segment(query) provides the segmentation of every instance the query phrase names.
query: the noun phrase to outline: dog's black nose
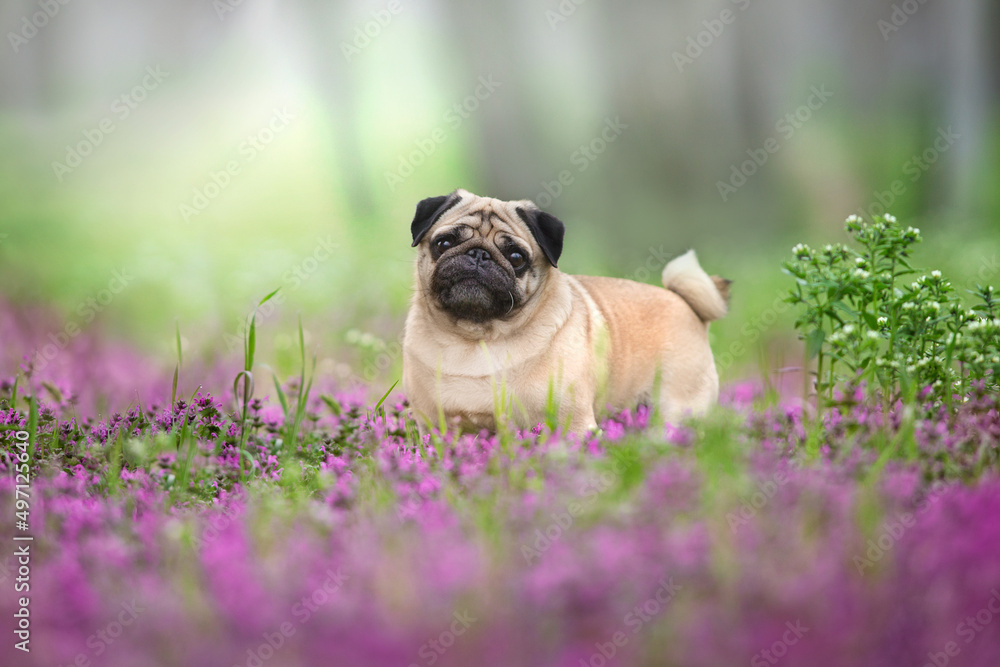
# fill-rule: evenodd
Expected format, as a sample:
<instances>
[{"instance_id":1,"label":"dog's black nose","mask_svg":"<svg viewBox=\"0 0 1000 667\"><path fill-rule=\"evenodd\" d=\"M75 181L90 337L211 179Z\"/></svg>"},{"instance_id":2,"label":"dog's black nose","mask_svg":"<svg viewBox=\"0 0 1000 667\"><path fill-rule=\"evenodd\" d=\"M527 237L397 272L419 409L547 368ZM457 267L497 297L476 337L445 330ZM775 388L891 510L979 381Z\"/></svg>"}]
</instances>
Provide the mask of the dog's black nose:
<instances>
[{"instance_id":1,"label":"dog's black nose","mask_svg":"<svg viewBox=\"0 0 1000 667\"><path fill-rule=\"evenodd\" d=\"M481 248L474 248L469 250L466 254L474 258L477 262L477 264L486 261L492 261L492 258L489 252Z\"/></svg>"}]
</instances>

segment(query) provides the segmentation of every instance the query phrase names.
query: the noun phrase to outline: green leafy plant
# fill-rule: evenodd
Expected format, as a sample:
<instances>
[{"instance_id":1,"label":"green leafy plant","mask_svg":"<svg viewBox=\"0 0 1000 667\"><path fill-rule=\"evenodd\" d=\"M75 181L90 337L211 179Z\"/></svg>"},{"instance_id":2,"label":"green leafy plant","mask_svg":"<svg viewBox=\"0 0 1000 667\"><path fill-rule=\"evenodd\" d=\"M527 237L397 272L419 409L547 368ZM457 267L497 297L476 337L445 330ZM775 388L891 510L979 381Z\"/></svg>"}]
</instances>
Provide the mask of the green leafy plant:
<instances>
[{"instance_id":1,"label":"green leafy plant","mask_svg":"<svg viewBox=\"0 0 1000 667\"><path fill-rule=\"evenodd\" d=\"M384 403L392 391L398 384L399 380L396 380L382 396L377 402L369 415L369 419L380 418L385 421L386 417L386 412L383 406Z\"/></svg>"},{"instance_id":2,"label":"green leafy plant","mask_svg":"<svg viewBox=\"0 0 1000 667\"><path fill-rule=\"evenodd\" d=\"M283 452L287 454L295 451L298 441L300 429L305 418L308 399L311 392L315 374L316 360L314 355L308 383L306 381L306 353L304 332L300 316L298 326L300 353L300 371L294 413L290 408L289 402L276 375L273 375L275 390L284 414L285 434L284 432Z\"/></svg>"},{"instance_id":3,"label":"green leafy plant","mask_svg":"<svg viewBox=\"0 0 1000 667\"><path fill-rule=\"evenodd\" d=\"M186 492L188 487L189 472L191 467L192 460L197 448L197 438L192 436L191 421L193 410L192 406L198 393L202 389L200 384L192 394L188 403L184 408L184 417L176 434L176 449L179 455L185 444L187 445L183 459L177 473L176 483L172 489L173 497L178 493Z\"/></svg>"},{"instance_id":4,"label":"green leafy plant","mask_svg":"<svg viewBox=\"0 0 1000 667\"><path fill-rule=\"evenodd\" d=\"M180 368L182 364L182 348L181 339L179 331L179 324L175 323L175 335L177 355L177 363L173 374L171 394L171 406L176 405L176 400L178 385Z\"/></svg>"},{"instance_id":5,"label":"green leafy plant","mask_svg":"<svg viewBox=\"0 0 1000 667\"><path fill-rule=\"evenodd\" d=\"M867 223L855 215L846 220L846 231L854 242L853 246L834 244L817 251L802 243L793 248L794 259L784 263L784 270L796 283L786 301L802 309L795 325L803 334L808 360L816 360L816 382L818 401L832 400L834 385L846 380L871 382L887 401L914 396L918 392L926 392L950 404L954 393L964 394L975 380L995 388L1000 370L998 305L992 287L979 287L970 293L976 303L967 311L951 283L938 271L923 273L910 264L913 246L921 241L919 229L899 226L895 218L887 214Z\"/></svg>"},{"instance_id":6,"label":"green leafy plant","mask_svg":"<svg viewBox=\"0 0 1000 667\"><path fill-rule=\"evenodd\" d=\"M248 408L254 392L254 379L252 371L256 347L256 318L258 309L278 293L279 288L266 295L257 305L249 319L249 324L244 342L244 369L237 374L234 380L234 397L240 409L240 436L238 446L238 454L240 462L240 480L245 482L245 459L250 459L251 455L245 449L247 434ZM239 391L242 385L242 393Z\"/></svg>"}]
</instances>

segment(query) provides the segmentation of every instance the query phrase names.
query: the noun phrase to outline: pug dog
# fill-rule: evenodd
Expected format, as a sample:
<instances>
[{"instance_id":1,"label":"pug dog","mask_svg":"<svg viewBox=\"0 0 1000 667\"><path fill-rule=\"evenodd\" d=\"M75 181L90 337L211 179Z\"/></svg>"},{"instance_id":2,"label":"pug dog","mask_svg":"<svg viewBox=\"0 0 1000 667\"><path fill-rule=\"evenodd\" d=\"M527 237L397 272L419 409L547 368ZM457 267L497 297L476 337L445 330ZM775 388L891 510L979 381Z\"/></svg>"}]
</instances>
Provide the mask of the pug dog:
<instances>
[{"instance_id":1,"label":"pug dog","mask_svg":"<svg viewBox=\"0 0 1000 667\"><path fill-rule=\"evenodd\" d=\"M403 336L403 389L422 435L442 418L464 430L496 429L498 418L515 427L530 428L557 414L560 424L576 433L597 429L597 416L607 409L618 410L656 401L665 419L674 423L687 414L703 414L717 399L719 381L707 335L709 323L727 313L730 281L705 274L692 250L668 263L662 273L663 288L624 279L563 274L557 267L563 246L564 224L529 201L508 201L478 196L461 189L448 195L428 198L418 203L411 227L413 247L417 247L415 286Z\"/></svg>"}]
</instances>

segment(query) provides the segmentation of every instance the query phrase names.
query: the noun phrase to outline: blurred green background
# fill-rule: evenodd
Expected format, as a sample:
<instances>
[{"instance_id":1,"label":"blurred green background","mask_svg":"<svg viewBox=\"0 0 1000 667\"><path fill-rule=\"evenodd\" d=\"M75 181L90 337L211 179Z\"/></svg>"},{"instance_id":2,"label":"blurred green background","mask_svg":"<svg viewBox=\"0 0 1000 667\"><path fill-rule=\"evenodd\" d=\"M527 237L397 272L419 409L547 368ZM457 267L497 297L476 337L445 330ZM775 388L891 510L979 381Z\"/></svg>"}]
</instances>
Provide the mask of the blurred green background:
<instances>
[{"instance_id":1,"label":"blurred green background","mask_svg":"<svg viewBox=\"0 0 1000 667\"><path fill-rule=\"evenodd\" d=\"M888 210L926 235L921 260L964 286L997 280L1000 234L1000 7L987 0L948 1L746 0L611 3L599 0L475 3L453 0L346 2L247 0L68 1L6 0L0 12L0 276L3 299L18 308L45 303L68 322L126 340L172 364L175 320L190 354L209 362L238 356L242 322L259 298L279 286L283 301L261 322L259 358L286 368L295 360L295 319L300 313L322 372L389 384L398 374L397 340L410 293L413 257L408 227L417 200L463 187L486 196L533 199L568 225L561 269L574 272L624 276L655 283L666 259L694 246L705 268L735 280L732 315L712 327L723 380L799 363L790 315L778 299L789 282L779 270L793 243L843 241L842 221L850 213Z\"/></svg>"}]
</instances>

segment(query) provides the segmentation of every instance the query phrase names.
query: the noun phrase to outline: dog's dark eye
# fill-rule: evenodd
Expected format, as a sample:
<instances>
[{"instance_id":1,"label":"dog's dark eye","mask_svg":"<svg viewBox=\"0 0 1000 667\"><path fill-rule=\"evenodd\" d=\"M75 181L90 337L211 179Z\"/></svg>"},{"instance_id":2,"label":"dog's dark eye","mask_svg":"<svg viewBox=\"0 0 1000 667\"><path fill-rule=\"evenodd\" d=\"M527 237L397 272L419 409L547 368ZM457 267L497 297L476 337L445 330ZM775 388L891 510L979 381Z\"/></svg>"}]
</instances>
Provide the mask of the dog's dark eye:
<instances>
[{"instance_id":1,"label":"dog's dark eye","mask_svg":"<svg viewBox=\"0 0 1000 667\"><path fill-rule=\"evenodd\" d=\"M454 246L454 237L447 235L435 240L435 248L440 252L442 252Z\"/></svg>"},{"instance_id":2,"label":"dog's dark eye","mask_svg":"<svg viewBox=\"0 0 1000 667\"><path fill-rule=\"evenodd\" d=\"M520 252L515 250L508 253L507 257L512 267L516 270L524 266L526 262L525 256Z\"/></svg>"}]
</instances>

